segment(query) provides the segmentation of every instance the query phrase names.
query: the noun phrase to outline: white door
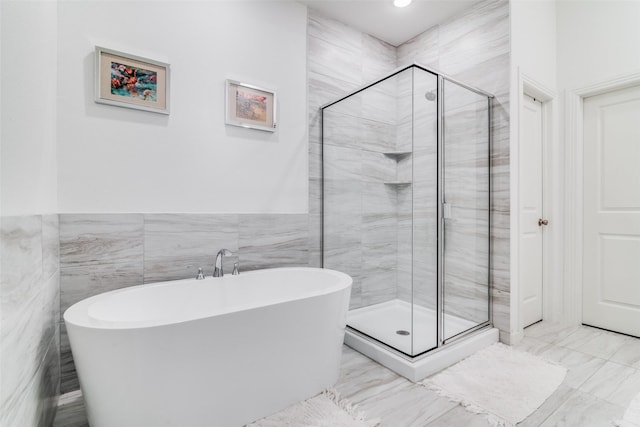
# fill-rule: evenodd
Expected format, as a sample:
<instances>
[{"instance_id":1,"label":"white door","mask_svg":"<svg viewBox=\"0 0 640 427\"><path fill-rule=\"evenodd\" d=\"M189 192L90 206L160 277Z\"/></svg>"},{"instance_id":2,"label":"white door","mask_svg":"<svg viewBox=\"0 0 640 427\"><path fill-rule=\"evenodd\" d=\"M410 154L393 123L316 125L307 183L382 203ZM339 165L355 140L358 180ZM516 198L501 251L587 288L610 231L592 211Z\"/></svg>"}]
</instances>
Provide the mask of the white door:
<instances>
[{"instance_id":1,"label":"white door","mask_svg":"<svg viewBox=\"0 0 640 427\"><path fill-rule=\"evenodd\" d=\"M543 259L543 230L546 226L543 214L543 140L542 103L525 95L521 111L519 162L519 187L520 200L519 204L520 226L520 266L519 270L521 319L523 328L542 319Z\"/></svg>"},{"instance_id":2,"label":"white door","mask_svg":"<svg viewBox=\"0 0 640 427\"><path fill-rule=\"evenodd\" d=\"M583 323L594 326L640 337L640 86L586 98L584 104L584 219L583 242Z\"/></svg>"}]
</instances>

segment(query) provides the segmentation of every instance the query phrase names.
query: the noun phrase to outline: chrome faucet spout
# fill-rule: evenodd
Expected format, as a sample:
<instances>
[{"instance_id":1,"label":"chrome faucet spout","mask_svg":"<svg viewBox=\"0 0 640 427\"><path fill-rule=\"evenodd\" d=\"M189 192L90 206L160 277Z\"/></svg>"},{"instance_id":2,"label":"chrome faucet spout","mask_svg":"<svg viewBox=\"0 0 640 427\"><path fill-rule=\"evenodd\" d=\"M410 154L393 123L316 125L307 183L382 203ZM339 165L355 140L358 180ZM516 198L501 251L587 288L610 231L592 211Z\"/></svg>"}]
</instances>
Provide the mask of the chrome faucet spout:
<instances>
[{"instance_id":1,"label":"chrome faucet spout","mask_svg":"<svg viewBox=\"0 0 640 427\"><path fill-rule=\"evenodd\" d=\"M233 253L227 249L221 249L217 254L214 268L213 277L223 277L224 275L222 264L223 257L233 255Z\"/></svg>"}]
</instances>

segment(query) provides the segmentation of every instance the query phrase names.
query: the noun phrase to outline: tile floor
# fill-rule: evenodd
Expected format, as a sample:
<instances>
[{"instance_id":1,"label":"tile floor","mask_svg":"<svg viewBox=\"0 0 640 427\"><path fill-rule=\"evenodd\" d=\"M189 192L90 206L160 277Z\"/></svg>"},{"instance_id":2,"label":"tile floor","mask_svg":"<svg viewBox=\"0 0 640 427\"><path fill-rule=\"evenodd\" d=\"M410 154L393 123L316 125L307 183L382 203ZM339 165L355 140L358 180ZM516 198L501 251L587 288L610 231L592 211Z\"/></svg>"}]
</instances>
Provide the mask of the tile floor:
<instances>
[{"instance_id":1,"label":"tile floor","mask_svg":"<svg viewBox=\"0 0 640 427\"><path fill-rule=\"evenodd\" d=\"M525 339L515 347L568 367L568 373L563 383L542 406L518 426L535 427L540 426L601 427L612 426L611 421L622 418L626 408L634 396L640 392L640 339L625 336L585 326L570 326L542 322L525 329ZM420 426L467 427L484 427L490 425L484 416L470 413L459 405L401 377L353 350L344 346L341 375L335 388L346 398L367 414L368 418L380 418L384 427L416 427ZM55 427L79 427L87 425L82 406L76 403L63 406L56 419Z\"/></svg>"}]
</instances>

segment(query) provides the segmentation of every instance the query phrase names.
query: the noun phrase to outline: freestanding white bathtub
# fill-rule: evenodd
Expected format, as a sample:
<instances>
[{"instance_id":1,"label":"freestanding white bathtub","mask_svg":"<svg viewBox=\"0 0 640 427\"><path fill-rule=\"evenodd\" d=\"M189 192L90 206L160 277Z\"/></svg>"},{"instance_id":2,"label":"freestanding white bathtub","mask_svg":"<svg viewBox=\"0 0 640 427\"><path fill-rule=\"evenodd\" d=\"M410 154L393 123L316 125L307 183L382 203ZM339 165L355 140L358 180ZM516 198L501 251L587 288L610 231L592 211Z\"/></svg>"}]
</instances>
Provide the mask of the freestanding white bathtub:
<instances>
[{"instance_id":1,"label":"freestanding white bathtub","mask_svg":"<svg viewBox=\"0 0 640 427\"><path fill-rule=\"evenodd\" d=\"M86 299L70 307L64 314L74 359L85 401L89 422L92 427L156 427L165 426L188 427L229 427L240 426L280 410L298 401L311 397L337 381L352 279L347 275L333 270L310 268L277 268L243 273L238 276L226 275L222 278L191 279L155 283L109 292Z\"/></svg>"}]
</instances>

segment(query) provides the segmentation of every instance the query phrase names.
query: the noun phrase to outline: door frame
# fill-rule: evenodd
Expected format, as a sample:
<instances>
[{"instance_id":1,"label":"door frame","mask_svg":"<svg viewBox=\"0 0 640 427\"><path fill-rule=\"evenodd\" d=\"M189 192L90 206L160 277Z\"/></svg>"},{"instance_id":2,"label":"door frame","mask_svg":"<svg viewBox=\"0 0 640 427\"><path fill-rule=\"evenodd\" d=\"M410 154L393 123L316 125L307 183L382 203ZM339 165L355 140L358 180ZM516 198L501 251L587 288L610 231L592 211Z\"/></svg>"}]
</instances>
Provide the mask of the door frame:
<instances>
[{"instance_id":1,"label":"door frame","mask_svg":"<svg viewBox=\"0 0 640 427\"><path fill-rule=\"evenodd\" d=\"M616 76L565 92L565 142L566 146L565 159L565 194L567 195L565 203L565 250L564 277L565 281L564 294L564 320L573 324L582 324L583 266L583 228L584 224L583 211L584 205L583 194L584 188L583 181L584 161L583 157L584 141L583 129L584 123L584 99L593 96L633 86L640 85L640 71Z\"/></svg>"},{"instance_id":2,"label":"door frame","mask_svg":"<svg viewBox=\"0 0 640 427\"><path fill-rule=\"evenodd\" d=\"M512 281L513 299L517 309L512 320L515 326L515 343L523 336L520 283L519 276L521 262L526 262L521 258L520 245L520 202L519 187L521 170L519 163L520 146L522 139L521 115L524 95L529 96L542 103L542 142L543 208L545 217L551 218L552 227L544 231L546 235L543 239L543 296L542 300L543 319L553 319L557 317L552 305L555 299L552 294L552 289L557 288L551 286L553 274L550 268L552 257L551 249L557 240L562 228L557 212L556 203L552 203L557 196L558 187L550 185L557 180L552 177L558 177L557 166L552 162L553 156L556 127L557 96L555 92L536 80L518 70L517 124L518 128L518 143L511 154L516 165L517 183L518 187L510 189L513 195L511 205L512 214L511 218L512 236L511 248L515 255L516 264L511 275Z\"/></svg>"}]
</instances>

